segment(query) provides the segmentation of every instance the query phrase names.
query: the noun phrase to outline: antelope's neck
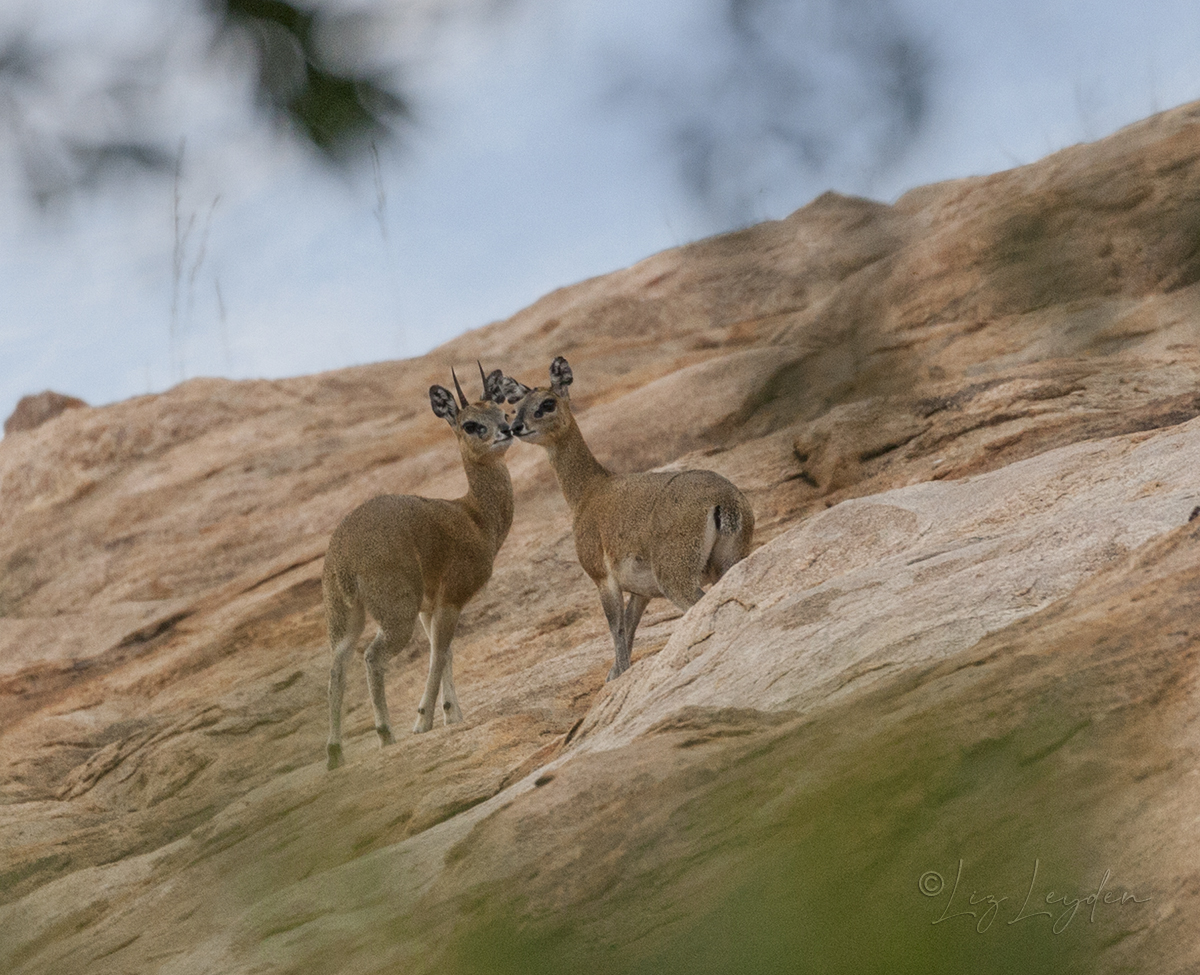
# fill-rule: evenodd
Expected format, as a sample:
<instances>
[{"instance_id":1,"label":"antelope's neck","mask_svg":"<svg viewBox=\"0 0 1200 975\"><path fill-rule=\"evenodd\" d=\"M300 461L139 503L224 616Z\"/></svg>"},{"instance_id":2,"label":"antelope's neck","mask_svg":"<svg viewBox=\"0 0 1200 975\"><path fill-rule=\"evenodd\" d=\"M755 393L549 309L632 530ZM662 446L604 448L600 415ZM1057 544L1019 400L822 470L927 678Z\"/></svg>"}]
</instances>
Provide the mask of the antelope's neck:
<instances>
[{"instance_id":1,"label":"antelope's neck","mask_svg":"<svg viewBox=\"0 0 1200 975\"><path fill-rule=\"evenodd\" d=\"M512 523L514 510L512 484L507 466L498 455L481 463L464 462L469 489L462 501L483 529L495 537L495 551L499 550L507 536Z\"/></svg>"},{"instance_id":2,"label":"antelope's neck","mask_svg":"<svg viewBox=\"0 0 1200 975\"><path fill-rule=\"evenodd\" d=\"M586 496L598 482L610 477L611 473L595 459L572 416L571 424L565 434L558 440L547 445L548 455L566 501L575 516Z\"/></svg>"}]
</instances>

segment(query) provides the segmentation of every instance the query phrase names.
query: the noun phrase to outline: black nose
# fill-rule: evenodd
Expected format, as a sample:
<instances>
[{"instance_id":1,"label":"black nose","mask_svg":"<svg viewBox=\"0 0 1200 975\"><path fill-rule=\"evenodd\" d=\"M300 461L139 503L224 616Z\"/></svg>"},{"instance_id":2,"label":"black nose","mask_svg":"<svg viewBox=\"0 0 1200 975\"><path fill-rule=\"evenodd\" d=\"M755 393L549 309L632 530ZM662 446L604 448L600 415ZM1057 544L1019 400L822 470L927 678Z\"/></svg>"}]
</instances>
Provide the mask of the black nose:
<instances>
[{"instance_id":1,"label":"black nose","mask_svg":"<svg viewBox=\"0 0 1200 975\"><path fill-rule=\"evenodd\" d=\"M503 435L507 436L511 436L512 432L510 426L506 423L501 423L499 426L499 432Z\"/></svg>"},{"instance_id":2,"label":"black nose","mask_svg":"<svg viewBox=\"0 0 1200 975\"><path fill-rule=\"evenodd\" d=\"M511 434L515 436L521 436L525 431L525 427L523 421L518 419L511 425Z\"/></svg>"}]
</instances>

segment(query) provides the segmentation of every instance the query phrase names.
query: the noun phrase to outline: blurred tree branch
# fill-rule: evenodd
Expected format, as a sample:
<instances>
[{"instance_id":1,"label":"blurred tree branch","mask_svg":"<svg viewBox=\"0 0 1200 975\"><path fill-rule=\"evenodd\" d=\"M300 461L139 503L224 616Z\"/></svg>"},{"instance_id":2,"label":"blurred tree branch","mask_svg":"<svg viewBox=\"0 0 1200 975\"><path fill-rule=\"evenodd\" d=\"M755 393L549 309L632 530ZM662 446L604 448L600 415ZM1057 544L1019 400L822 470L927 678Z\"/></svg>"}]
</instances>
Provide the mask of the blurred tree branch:
<instances>
[{"instance_id":1,"label":"blurred tree branch","mask_svg":"<svg viewBox=\"0 0 1200 975\"><path fill-rule=\"evenodd\" d=\"M7 135L13 143L31 196L42 207L71 188L93 188L107 173L128 167L143 171L169 171L172 155L151 139L140 138L127 131L112 130L100 136L92 125L59 131L45 123L47 94L54 91L54 52L33 42L26 33L16 33L0 41L0 137ZM145 86L134 72L117 72L121 76L97 93L100 100L117 107L116 116L135 111L134 104ZM29 120L30 115L41 116L42 125Z\"/></svg>"},{"instance_id":2,"label":"blurred tree branch","mask_svg":"<svg viewBox=\"0 0 1200 975\"><path fill-rule=\"evenodd\" d=\"M176 72L187 71L162 24L147 27L145 36L125 36L122 43L56 41L50 14L0 35L0 147L10 150L33 201L42 207L77 190L91 190L116 174L172 173L176 156L171 147L184 133L164 130L165 98ZM229 56L250 73L255 100L287 135L315 149L321 157L339 166L368 156L371 144L384 142L414 116L409 102L383 74L354 56L372 27L371 13L334 16L320 0L302 0L303 5L285 0L195 0L190 14L171 23L202 32L201 44L189 46L217 65Z\"/></svg>"},{"instance_id":3,"label":"blurred tree branch","mask_svg":"<svg viewBox=\"0 0 1200 975\"><path fill-rule=\"evenodd\" d=\"M410 103L381 79L368 73L339 72L326 58L319 42L318 27L337 28L337 21L321 23L319 11L304 10L283 0L210 0L224 32L241 31L254 41L258 62L258 93L261 102L280 120L291 123L291 129L332 159L341 159L364 150L372 140L387 132L389 121L412 118Z\"/></svg>"}]
</instances>

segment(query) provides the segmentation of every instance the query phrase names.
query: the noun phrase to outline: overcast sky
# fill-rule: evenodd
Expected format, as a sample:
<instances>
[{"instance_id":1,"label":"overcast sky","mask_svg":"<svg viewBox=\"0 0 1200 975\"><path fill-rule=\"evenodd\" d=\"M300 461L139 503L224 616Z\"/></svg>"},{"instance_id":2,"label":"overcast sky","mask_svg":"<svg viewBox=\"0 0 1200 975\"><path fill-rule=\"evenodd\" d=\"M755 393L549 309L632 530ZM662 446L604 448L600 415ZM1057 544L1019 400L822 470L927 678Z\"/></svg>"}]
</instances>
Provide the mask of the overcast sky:
<instances>
[{"instance_id":1,"label":"overcast sky","mask_svg":"<svg viewBox=\"0 0 1200 975\"><path fill-rule=\"evenodd\" d=\"M746 223L785 216L828 188L890 201L915 185L1026 164L1068 144L1098 138L1153 112L1200 97L1200 3L1153 0L1138 4L1071 0L649 0L348 0L335 6L371 11L370 45L353 53L397 79L416 110L416 122L348 171L334 170L256 117L246 71L231 49L213 49L211 27L191 0L4 0L0 35L48 55L36 76L14 69L13 47L0 51L0 418L23 394L51 388L98 404L165 388L192 376L277 377L418 354L463 331L506 317L553 288L628 265L654 252ZM51 149L92 133L111 138L132 126L170 148L171 164L155 174L57 169Z\"/></svg>"}]
</instances>

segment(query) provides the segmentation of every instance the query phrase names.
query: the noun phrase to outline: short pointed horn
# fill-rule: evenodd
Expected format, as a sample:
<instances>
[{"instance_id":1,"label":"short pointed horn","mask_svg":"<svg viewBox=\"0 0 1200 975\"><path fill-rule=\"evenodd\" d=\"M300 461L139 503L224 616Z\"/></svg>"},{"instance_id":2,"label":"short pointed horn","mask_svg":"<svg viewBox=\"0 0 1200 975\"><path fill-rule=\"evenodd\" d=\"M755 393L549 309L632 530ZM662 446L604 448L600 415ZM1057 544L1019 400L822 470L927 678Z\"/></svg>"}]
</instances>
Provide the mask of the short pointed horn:
<instances>
[{"instance_id":1,"label":"short pointed horn","mask_svg":"<svg viewBox=\"0 0 1200 975\"><path fill-rule=\"evenodd\" d=\"M465 408L469 405L468 401L463 392L460 384L452 366L452 376L457 394L459 398L461 406Z\"/></svg>"},{"instance_id":2,"label":"short pointed horn","mask_svg":"<svg viewBox=\"0 0 1200 975\"><path fill-rule=\"evenodd\" d=\"M485 401L490 399L486 375L482 367L481 363L477 358L477 364L481 378L483 393L482 397Z\"/></svg>"}]
</instances>

